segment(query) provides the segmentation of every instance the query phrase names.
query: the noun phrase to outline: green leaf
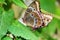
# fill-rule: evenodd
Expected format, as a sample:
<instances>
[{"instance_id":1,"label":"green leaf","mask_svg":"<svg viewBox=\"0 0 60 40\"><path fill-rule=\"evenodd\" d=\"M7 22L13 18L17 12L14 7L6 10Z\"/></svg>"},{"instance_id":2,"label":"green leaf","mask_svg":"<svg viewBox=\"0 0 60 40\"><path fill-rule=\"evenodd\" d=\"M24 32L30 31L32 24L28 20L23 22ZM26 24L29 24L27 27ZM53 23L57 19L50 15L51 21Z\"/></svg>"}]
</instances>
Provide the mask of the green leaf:
<instances>
[{"instance_id":1,"label":"green leaf","mask_svg":"<svg viewBox=\"0 0 60 40\"><path fill-rule=\"evenodd\" d=\"M55 0L40 0L40 6L42 9L51 13L55 13L56 11Z\"/></svg>"},{"instance_id":2,"label":"green leaf","mask_svg":"<svg viewBox=\"0 0 60 40\"><path fill-rule=\"evenodd\" d=\"M5 35L7 31L7 30L11 23L13 19L13 11L11 10L7 11L4 11L0 12L0 35Z\"/></svg>"},{"instance_id":3,"label":"green leaf","mask_svg":"<svg viewBox=\"0 0 60 40\"><path fill-rule=\"evenodd\" d=\"M1 35L0 33L0 40L1 40L4 35Z\"/></svg>"},{"instance_id":4,"label":"green leaf","mask_svg":"<svg viewBox=\"0 0 60 40\"><path fill-rule=\"evenodd\" d=\"M11 40L13 39L9 37L5 37L1 40Z\"/></svg>"},{"instance_id":5,"label":"green leaf","mask_svg":"<svg viewBox=\"0 0 60 40\"><path fill-rule=\"evenodd\" d=\"M26 39L31 40L38 40L38 36L37 38L36 35L35 35L25 26L16 20L12 25L12 26L9 27L9 31L16 36L20 36Z\"/></svg>"},{"instance_id":6,"label":"green leaf","mask_svg":"<svg viewBox=\"0 0 60 40\"><path fill-rule=\"evenodd\" d=\"M0 6L0 18L1 18L3 10L2 6L1 8ZM1 38L4 36L0 34L0 39L1 40ZM0 26L1 24L1 19L0 21Z\"/></svg>"},{"instance_id":7,"label":"green leaf","mask_svg":"<svg viewBox=\"0 0 60 40\"><path fill-rule=\"evenodd\" d=\"M4 0L0 0L0 3L4 3L6 1Z\"/></svg>"},{"instance_id":8,"label":"green leaf","mask_svg":"<svg viewBox=\"0 0 60 40\"><path fill-rule=\"evenodd\" d=\"M20 0L12 0L15 4L23 8L27 8L27 6Z\"/></svg>"},{"instance_id":9,"label":"green leaf","mask_svg":"<svg viewBox=\"0 0 60 40\"><path fill-rule=\"evenodd\" d=\"M0 9L0 17L2 13L3 12L3 8L1 6Z\"/></svg>"},{"instance_id":10,"label":"green leaf","mask_svg":"<svg viewBox=\"0 0 60 40\"><path fill-rule=\"evenodd\" d=\"M56 11L56 15L60 16L60 8L57 7Z\"/></svg>"},{"instance_id":11,"label":"green leaf","mask_svg":"<svg viewBox=\"0 0 60 40\"><path fill-rule=\"evenodd\" d=\"M20 38L16 38L16 40L23 40Z\"/></svg>"},{"instance_id":12,"label":"green leaf","mask_svg":"<svg viewBox=\"0 0 60 40\"><path fill-rule=\"evenodd\" d=\"M60 20L58 20L58 28L60 31Z\"/></svg>"}]
</instances>

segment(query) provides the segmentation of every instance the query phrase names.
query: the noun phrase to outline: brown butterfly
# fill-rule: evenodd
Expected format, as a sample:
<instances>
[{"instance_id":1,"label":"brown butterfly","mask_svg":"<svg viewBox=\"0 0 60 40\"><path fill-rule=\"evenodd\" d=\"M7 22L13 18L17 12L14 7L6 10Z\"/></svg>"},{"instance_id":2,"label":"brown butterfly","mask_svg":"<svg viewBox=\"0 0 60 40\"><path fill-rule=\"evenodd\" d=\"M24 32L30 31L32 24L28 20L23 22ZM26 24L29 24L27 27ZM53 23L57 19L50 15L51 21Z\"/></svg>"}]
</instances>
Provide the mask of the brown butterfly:
<instances>
[{"instance_id":1,"label":"brown butterfly","mask_svg":"<svg viewBox=\"0 0 60 40\"><path fill-rule=\"evenodd\" d=\"M39 6L39 2L37 1L35 1L31 3L27 9L23 17L22 16L23 23L27 24L26 25L31 27L35 29L38 28L42 27L47 26L50 21L51 23L52 17L52 16L47 14L43 14L40 10Z\"/></svg>"}]
</instances>

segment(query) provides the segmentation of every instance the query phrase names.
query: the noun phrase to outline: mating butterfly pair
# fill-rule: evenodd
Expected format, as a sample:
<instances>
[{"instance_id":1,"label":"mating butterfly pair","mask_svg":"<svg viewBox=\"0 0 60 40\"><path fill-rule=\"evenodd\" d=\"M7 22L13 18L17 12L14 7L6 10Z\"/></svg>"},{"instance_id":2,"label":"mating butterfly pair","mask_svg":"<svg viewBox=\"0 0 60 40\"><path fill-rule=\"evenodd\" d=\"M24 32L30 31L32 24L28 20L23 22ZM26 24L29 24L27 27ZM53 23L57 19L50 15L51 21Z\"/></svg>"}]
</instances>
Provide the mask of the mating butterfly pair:
<instances>
[{"instance_id":1,"label":"mating butterfly pair","mask_svg":"<svg viewBox=\"0 0 60 40\"><path fill-rule=\"evenodd\" d=\"M42 27L47 26L50 21L51 23L52 17L53 16L46 14L44 14L40 11L39 7L39 3L36 1L34 1L34 3L33 1L27 9L23 17L22 16L23 23L27 24L26 25L31 27L35 29L38 28Z\"/></svg>"}]
</instances>

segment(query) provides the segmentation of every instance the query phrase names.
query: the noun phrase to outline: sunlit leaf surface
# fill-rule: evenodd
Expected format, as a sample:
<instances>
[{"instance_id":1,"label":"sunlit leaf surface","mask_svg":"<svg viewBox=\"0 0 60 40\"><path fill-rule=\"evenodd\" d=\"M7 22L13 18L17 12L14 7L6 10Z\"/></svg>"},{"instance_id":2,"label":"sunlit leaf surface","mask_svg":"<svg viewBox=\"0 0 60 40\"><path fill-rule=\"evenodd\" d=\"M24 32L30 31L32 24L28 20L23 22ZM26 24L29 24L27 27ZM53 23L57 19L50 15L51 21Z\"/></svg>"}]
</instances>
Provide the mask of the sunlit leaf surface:
<instances>
[{"instance_id":1,"label":"sunlit leaf surface","mask_svg":"<svg viewBox=\"0 0 60 40\"><path fill-rule=\"evenodd\" d=\"M6 37L1 40L12 40L12 38L8 37Z\"/></svg>"},{"instance_id":2,"label":"sunlit leaf surface","mask_svg":"<svg viewBox=\"0 0 60 40\"><path fill-rule=\"evenodd\" d=\"M11 10L7 11L6 13L6 11L2 12L4 11L1 11L0 16L0 35L5 35L7 31L7 29L10 25L13 19L13 11Z\"/></svg>"},{"instance_id":3,"label":"sunlit leaf surface","mask_svg":"<svg viewBox=\"0 0 60 40\"><path fill-rule=\"evenodd\" d=\"M29 40L38 40L38 39L27 27L17 21L15 21L12 25L11 27L10 25L9 31L16 36L20 36Z\"/></svg>"}]
</instances>

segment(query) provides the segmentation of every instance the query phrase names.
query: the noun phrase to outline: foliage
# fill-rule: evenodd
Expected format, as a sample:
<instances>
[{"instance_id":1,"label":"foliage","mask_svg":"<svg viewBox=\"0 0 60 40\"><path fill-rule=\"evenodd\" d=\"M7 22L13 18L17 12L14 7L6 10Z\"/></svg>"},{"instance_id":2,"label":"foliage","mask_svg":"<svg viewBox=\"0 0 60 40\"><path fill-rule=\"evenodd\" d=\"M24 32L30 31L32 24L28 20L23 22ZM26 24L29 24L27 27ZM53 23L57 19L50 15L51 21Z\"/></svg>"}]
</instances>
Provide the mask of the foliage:
<instances>
[{"instance_id":1,"label":"foliage","mask_svg":"<svg viewBox=\"0 0 60 40\"><path fill-rule=\"evenodd\" d=\"M6 37L1 40L13 40L9 37Z\"/></svg>"},{"instance_id":2,"label":"foliage","mask_svg":"<svg viewBox=\"0 0 60 40\"><path fill-rule=\"evenodd\" d=\"M46 40L57 40L52 37L54 35L57 28L60 30L60 24L59 26L60 22L60 8L57 8L55 4L56 0L40 0L40 4L41 8L42 9L54 15L53 18L52 22L49 24L47 24L49 25L43 28L40 28L35 30L31 30L31 28L26 26L25 26L16 19L14 17L14 12L11 7L12 3L17 5L18 6L22 8L25 8L26 10L27 6L21 1L23 0L0 0L0 40L13 40L13 39L5 35L8 33L8 32L14 35L15 36L15 40L41 40L39 39Z\"/></svg>"}]
</instances>

